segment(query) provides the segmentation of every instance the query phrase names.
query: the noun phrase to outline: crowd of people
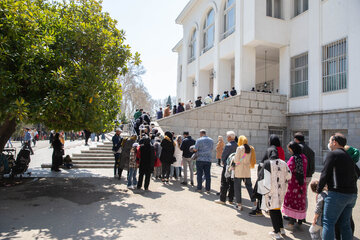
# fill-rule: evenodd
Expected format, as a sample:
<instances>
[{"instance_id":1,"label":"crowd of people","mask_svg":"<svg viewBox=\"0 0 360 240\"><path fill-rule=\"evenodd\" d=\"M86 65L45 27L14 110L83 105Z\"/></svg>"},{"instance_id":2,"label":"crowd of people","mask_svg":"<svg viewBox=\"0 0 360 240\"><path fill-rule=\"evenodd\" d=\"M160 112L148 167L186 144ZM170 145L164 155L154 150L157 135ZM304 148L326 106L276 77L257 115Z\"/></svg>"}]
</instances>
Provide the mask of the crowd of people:
<instances>
[{"instance_id":1,"label":"crowd of people","mask_svg":"<svg viewBox=\"0 0 360 240\"><path fill-rule=\"evenodd\" d=\"M274 239L282 239L286 228L290 231L294 231L306 221L308 203L307 196L308 185L317 195L316 209L311 225L309 237L319 239L322 234L323 239L352 239L354 226L351 215L357 196L357 188L356 183L360 173L356 163L359 159L359 151L355 148L346 145L346 138L338 132L329 139L329 150L320 179L311 181L315 170L315 155L311 148L305 144L305 139L303 133L296 133L293 140L286 146L290 157L286 162L285 153L278 136L271 134L266 154L258 164L257 177L253 186L251 178L251 169L255 168L256 162L256 151L244 135L237 137L233 131L226 132L226 144L223 137L219 136L216 148L213 140L207 136L206 130L202 129L197 140L193 139L186 130L181 136L167 130L163 136L150 124L139 136L135 135L127 138L121 138L121 129L116 129L116 133L112 140L115 159L114 170L114 176L120 179L124 169L128 170L127 179L128 188L148 191L152 175L154 180L158 180L167 185L172 177L183 185L191 184L196 187L196 191L209 193L211 189L211 176L210 172L213 158L213 150L216 149L216 160L218 165L222 166L221 181L218 204L233 204L238 211L243 211L241 187L243 181L252 202L250 216L263 216L263 211L269 214L274 231L270 232L270 236ZM283 219L287 219L288 223L284 229ZM196 183L193 181L196 174Z\"/></svg>"},{"instance_id":2,"label":"crowd of people","mask_svg":"<svg viewBox=\"0 0 360 240\"><path fill-rule=\"evenodd\" d=\"M164 109L160 107L156 114L157 119L159 119L170 116L171 114L175 115L175 114L183 112L189 110L193 108L204 106L212 103L218 101L228 98L231 96L236 96L237 92L234 87L233 87L231 91L224 91L224 92L220 97L220 93L216 95L215 100L212 93L209 93L203 100L202 96L198 96L196 101L189 100L187 103L181 102L179 102L178 105L173 105L172 107L169 103Z\"/></svg>"}]
</instances>

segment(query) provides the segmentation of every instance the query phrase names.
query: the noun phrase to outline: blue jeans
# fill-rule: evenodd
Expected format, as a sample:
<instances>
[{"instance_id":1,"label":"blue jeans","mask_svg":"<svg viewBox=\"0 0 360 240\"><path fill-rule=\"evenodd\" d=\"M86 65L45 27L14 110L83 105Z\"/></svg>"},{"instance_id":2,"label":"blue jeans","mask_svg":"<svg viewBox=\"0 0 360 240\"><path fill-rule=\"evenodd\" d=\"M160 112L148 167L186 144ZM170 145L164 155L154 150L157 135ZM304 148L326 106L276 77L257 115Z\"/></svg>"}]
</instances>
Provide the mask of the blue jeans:
<instances>
[{"instance_id":1,"label":"blue jeans","mask_svg":"<svg viewBox=\"0 0 360 240\"><path fill-rule=\"evenodd\" d=\"M352 231L350 225L350 218L352 214L352 210L355 205L357 197L357 194L348 194L340 193L332 191L329 191L328 195L325 199L324 204L323 227L323 232L322 234L323 240L333 240L335 237L334 231L336 223L339 219L340 229L342 239L352 239Z\"/></svg>"},{"instance_id":2,"label":"blue jeans","mask_svg":"<svg viewBox=\"0 0 360 240\"><path fill-rule=\"evenodd\" d=\"M137 181L136 177L137 173L137 169L135 168L129 168L127 179L127 185L128 187L133 185L137 185Z\"/></svg>"},{"instance_id":3,"label":"blue jeans","mask_svg":"<svg viewBox=\"0 0 360 240\"><path fill-rule=\"evenodd\" d=\"M173 177L174 175L174 171L175 169L176 177L177 178L179 178L180 168L178 167L171 166L170 175L170 177Z\"/></svg>"},{"instance_id":4,"label":"blue jeans","mask_svg":"<svg viewBox=\"0 0 360 240\"><path fill-rule=\"evenodd\" d=\"M205 187L206 191L210 191L211 185L211 175L210 177L211 162L201 161L196 161L197 175L197 189L200 190L202 189L202 178L204 173L206 181L206 185Z\"/></svg>"}]
</instances>

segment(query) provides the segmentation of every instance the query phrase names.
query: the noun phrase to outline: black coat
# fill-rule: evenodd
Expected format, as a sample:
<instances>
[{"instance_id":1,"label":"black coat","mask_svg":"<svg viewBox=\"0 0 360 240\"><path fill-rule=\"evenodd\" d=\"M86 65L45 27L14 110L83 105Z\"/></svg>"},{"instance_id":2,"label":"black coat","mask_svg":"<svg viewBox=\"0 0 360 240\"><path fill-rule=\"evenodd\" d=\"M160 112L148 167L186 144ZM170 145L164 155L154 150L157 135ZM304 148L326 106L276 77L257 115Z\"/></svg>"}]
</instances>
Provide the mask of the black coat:
<instances>
[{"instance_id":1,"label":"black coat","mask_svg":"<svg viewBox=\"0 0 360 240\"><path fill-rule=\"evenodd\" d=\"M195 107L200 107L202 105L202 101L199 99L195 101Z\"/></svg>"},{"instance_id":2,"label":"black coat","mask_svg":"<svg viewBox=\"0 0 360 240\"><path fill-rule=\"evenodd\" d=\"M173 142L168 141L167 139L163 139L161 143L162 150L161 151L160 160L162 163L166 163L171 164L174 162L174 152L175 150Z\"/></svg>"},{"instance_id":3,"label":"black coat","mask_svg":"<svg viewBox=\"0 0 360 240\"><path fill-rule=\"evenodd\" d=\"M183 139L185 140L183 140L180 148L183 152L183 157L188 158L190 158L191 157L193 153L191 152L190 151L190 147L196 143L194 139L190 138L192 137L190 136L187 137Z\"/></svg>"},{"instance_id":4,"label":"black coat","mask_svg":"<svg viewBox=\"0 0 360 240\"><path fill-rule=\"evenodd\" d=\"M302 148L303 154L306 156L307 160L307 166L306 177L312 177L312 176L315 171L315 155L314 151L303 142L299 144Z\"/></svg>"},{"instance_id":5,"label":"black coat","mask_svg":"<svg viewBox=\"0 0 360 240\"><path fill-rule=\"evenodd\" d=\"M155 159L155 155L154 148L152 145L148 144L146 145L141 145L140 150L140 156L139 173L142 174L150 174L152 173L154 169Z\"/></svg>"},{"instance_id":6,"label":"black coat","mask_svg":"<svg viewBox=\"0 0 360 240\"><path fill-rule=\"evenodd\" d=\"M184 107L182 105L178 105L177 112L178 113L183 112L184 111Z\"/></svg>"}]
</instances>

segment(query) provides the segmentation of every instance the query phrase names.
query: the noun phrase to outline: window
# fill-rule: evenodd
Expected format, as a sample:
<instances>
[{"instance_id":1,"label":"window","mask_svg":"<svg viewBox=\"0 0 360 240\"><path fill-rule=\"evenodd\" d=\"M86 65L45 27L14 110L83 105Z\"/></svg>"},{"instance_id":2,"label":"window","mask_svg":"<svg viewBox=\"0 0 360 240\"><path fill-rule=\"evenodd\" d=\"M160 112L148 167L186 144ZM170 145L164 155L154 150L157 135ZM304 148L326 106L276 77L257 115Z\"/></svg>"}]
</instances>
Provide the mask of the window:
<instances>
[{"instance_id":1,"label":"window","mask_svg":"<svg viewBox=\"0 0 360 240\"><path fill-rule=\"evenodd\" d=\"M285 137L284 139L284 128L274 127L270 127L269 125L269 130L268 134L269 134L268 140L270 137L270 135L275 134L278 136L281 144L281 146L286 146L286 143L284 141Z\"/></svg>"},{"instance_id":2,"label":"window","mask_svg":"<svg viewBox=\"0 0 360 240\"><path fill-rule=\"evenodd\" d=\"M327 92L339 90L347 88L347 42L346 38L341 40L337 41L322 47L322 72L323 92Z\"/></svg>"},{"instance_id":3,"label":"window","mask_svg":"<svg viewBox=\"0 0 360 240\"><path fill-rule=\"evenodd\" d=\"M294 16L296 16L308 10L308 0L294 0Z\"/></svg>"},{"instance_id":4,"label":"window","mask_svg":"<svg viewBox=\"0 0 360 240\"><path fill-rule=\"evenodd\" d=\"M203 51L202 51L203 53L207 51L213 47L214 41L214 28L215 30L214 21L214 11L212 8L207 15L207 17L206 17L203 29Z\"/></svg>"},{"instance_id":5,"label":"window","mask_svg":"<svg viewBox=\"0 0 360 240\"><path fill-rule=\"evenodd\" d=\"M191 63L196 57L196 29L194 29L193 33L192 33L190 42L189 47L189 58L188 63Z\"/></svg>"},{"instance_id":6,"label":"window","mask_svg":"<svg viewBox=\"0 0 360 240\"><path fill-rule=\"evenodd\" d=\"M281 0L267 0L266 3L266 14L267 16L281 19Z\"/></svg>"},{"instance_id":7,"label":"window","mask_svg":"<svg viewBox=\"0 0 360 240\"><path fill-rule=\"evenodd\" d=\"M235 0L227 0L225 5L224 14L224 28L223 39L225 38L234 32L235 28Z\"/></svg>"},{"instance_id":8,"label":"window","mask_svg":"<svg viewBox=\"0 0 360 240\"><path fill-rule=\"evenodd\" d=\"M308 94L308 53L306 53L292 58L291 61L291 87L290 85L291 91L291 97L307 96Z\"/></svg>"}]
</instances>

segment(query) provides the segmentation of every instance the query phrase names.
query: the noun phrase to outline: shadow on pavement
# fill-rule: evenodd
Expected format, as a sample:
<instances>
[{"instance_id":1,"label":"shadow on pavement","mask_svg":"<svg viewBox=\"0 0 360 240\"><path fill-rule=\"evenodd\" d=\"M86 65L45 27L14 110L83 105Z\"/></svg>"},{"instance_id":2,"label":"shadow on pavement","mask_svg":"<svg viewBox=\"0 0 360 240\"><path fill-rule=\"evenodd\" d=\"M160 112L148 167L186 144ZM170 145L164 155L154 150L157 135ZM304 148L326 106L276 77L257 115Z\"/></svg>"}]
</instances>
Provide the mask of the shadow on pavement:
<instances>
[{"instance_id":1,"label":"shadow on pavement","mask_svg":"<svg viewBox=\"0 0 360 240\"><path fill-rule=\"evenodd\" d=\"M47 178L8 188L0 188L1 211L0 226L0 237L8 239L16 238L20 233L41 239L119 239L124 228L137 228L136 222L158 222L161 215L155 212L146 212L142 205L125 202L129 195L126 190L119 189L118 181L111 179L93 179L89 178L73 179ZM155 198L159 197L163 193L152 192L148 192L144 195Z\"/></svg>"}]
</instances>

